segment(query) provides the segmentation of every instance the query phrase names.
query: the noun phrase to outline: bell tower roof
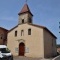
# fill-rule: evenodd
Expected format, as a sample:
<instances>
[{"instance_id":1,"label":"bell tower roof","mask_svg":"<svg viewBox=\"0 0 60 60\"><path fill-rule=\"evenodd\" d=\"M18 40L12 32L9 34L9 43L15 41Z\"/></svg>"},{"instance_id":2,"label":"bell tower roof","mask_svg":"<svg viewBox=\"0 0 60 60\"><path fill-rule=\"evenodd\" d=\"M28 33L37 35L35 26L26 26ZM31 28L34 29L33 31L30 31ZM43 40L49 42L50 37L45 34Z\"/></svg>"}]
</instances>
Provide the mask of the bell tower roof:
<instances>
[{"instance_id":1,"label":"bell tower roof","mask_svg":"<svg viewBox=\"0 0 60 60\"><path fill-rule=\"evenodd\" d=\"M24 13L28 13L27 12L31 14L33 17L33 15L30 10L28 6L28 4L24 4L23 8L22 9L18 14L19 15Z\"/></svg>"}]
</instances>

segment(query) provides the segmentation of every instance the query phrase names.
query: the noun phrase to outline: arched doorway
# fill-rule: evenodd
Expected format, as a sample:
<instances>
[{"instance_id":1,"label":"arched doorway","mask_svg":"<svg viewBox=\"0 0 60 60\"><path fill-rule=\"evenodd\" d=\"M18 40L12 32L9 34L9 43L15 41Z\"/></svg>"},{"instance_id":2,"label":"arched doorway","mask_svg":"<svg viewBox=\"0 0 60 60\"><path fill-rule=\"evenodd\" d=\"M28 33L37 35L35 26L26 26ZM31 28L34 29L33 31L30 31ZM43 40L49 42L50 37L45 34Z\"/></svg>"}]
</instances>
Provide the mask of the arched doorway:
<instances>
[{"instance_id":1,"label":"arched doorway","mask_svg":"<svg viewBox=\"0 0 60 60\"><path fill-rule=\"evenodd\" d=\"M24 56L25 50L25 44L24 43L20 43L19 46L19 56Z\"/></svg>"}]
</instances>

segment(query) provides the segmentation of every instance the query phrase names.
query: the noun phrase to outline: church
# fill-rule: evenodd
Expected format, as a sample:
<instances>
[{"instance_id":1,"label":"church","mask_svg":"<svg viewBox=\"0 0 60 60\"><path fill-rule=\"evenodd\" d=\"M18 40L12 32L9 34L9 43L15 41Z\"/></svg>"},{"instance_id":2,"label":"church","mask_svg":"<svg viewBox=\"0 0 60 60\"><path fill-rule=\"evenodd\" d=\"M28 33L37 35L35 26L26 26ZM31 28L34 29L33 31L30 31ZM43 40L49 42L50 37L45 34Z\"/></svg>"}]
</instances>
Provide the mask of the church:
<instances>
[{"instance_id":1,"label":"church","mask_svg":"<svg viewBox=\"0 0 60 60\"><path fill-rule=\"evenodd\" d=\"M10 30L9 31L7 37L7 45L10 50L14 56L22 56L31 57L35 57L39 58L39 57L43 58L47 58L52 57L57 55L56 40L57 39L55 35L47 28L44 26L33 24L33 15L30 10L28 4L26 3L18 14L19 18L18 23L18 25L14 27Z\"/></svg>"}]
</instances>

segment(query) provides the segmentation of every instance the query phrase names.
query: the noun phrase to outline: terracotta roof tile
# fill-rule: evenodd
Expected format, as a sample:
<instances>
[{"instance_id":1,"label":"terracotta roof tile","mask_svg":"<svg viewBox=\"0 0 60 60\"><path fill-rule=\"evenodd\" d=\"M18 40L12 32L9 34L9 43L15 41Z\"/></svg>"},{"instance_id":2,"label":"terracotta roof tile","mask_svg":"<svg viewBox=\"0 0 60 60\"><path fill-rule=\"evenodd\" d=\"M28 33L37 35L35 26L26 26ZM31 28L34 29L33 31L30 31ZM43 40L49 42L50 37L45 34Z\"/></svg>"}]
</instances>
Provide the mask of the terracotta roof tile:
<instances>
[{"instance_id":1,"label":"terracotta roof tile","mask_svg":"<svg viewBox=\"0 0 60 60\"><path fill-rule=\"evenodd\" d=\"M19 15L23 13L29 12L32 16L33 15L30 10L27 4L25 4L22 9L18 14Z\"/></svg>"},{"instance_id":2,"label":"terracotta roof tile","mask_svg":"<svg viewBox=\"0 0 60 60\"><path fill-rule=\"evenodd\" d=\"M2 27L0 27L0 29L2 29L6 31L8 31L8 30Z\"/></svg>"}]
</instances>

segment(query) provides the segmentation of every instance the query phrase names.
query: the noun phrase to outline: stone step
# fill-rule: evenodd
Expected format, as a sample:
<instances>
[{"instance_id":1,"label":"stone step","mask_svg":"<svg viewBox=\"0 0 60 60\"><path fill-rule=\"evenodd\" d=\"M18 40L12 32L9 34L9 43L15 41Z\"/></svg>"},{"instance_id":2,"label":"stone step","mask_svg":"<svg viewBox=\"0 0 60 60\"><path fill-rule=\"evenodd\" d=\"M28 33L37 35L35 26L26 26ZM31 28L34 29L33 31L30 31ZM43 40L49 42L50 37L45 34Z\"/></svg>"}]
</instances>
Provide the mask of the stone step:
<instances>
[{"instance_id":1,"label":"stone step","mask_svg":"<svg viewBox=\"0 0 60 60\"><path fill-rule=\"evenodd\" d=\"M53 60L51 59L46 59L36 58L26 57L20 56L16 56L15 55L14 60Z\"/></svg>"},{"instance_id":2,"label":"stone step","mask_svg":"<svg viewBox=\"0 0 60 60\"><path fill-rule=\"evenodd\" d=\"M19 57L14 57L14 60L40 60L40 58L35 58L27 57L17 56Z\"/></svg>"}]
</instances>

